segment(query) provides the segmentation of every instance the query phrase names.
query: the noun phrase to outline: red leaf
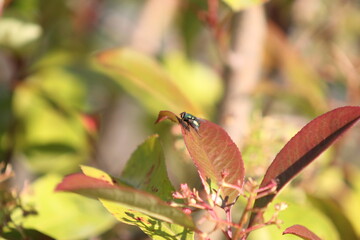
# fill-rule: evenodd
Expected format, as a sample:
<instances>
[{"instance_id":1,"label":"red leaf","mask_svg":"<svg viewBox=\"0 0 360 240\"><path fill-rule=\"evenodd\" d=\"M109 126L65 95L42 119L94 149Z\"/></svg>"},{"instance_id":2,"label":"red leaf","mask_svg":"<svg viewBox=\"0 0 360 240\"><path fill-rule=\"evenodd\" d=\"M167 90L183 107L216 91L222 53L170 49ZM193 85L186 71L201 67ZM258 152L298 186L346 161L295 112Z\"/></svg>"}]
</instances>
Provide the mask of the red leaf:
<instances>
[{"instance_id":1,"label":"red leaf","mask_svg":"<svg viewBox=\"0 0 360 240\"><path fill-rule=\"evenodd\" d=\"M226 183L235 185L241 188L243 184L245 175L244 164L239 150L224 129L217 125L209 121L203 119L199 119L200 125L198 132L193 127L185 128L186 123L180 124L182 128L182 132L186 146L198 170L200 176L207 192L211 194L215 193L219 191L219 183L224 179ZM221 204L226 204L233 203L239 195L238 191L232 188L224 188L217 194L224 200ZM181 123L179 118L174 113L167 111L161 111L156 122L156 123L164 120L168 118L174 122Z\"/></svg>"},{"instance_id":2,"label":"red leaf","mask_svg":"<svg viewBox=\"0 0 360 240\"><path fill-rule=\"evenodd\" d=\"M286 229L283 233L284 234L292 234L302 238L306 240L321 240L321 238L320 238L315 234L307 228L301 225L294 225Z\"/></svg>"},{"instance_id":3,"label":"red leaf","mask_svg":"<svg viewBox=\"0 0 360 240\"><path fill-rule=\"evenodd\" d=\"M213 193L219 191L219 183L223 180L224 172L227 176L224 179L226 183L242 187L245 173L243 161L239 150L224 129L217 125L207 120L200 119L200 125L198 133L192 126L187 130L182 124L182 132L186 146L197 168L205 188L209 193ZM238 191L231 188L223 188L220 195L225 202L222 203L233 203L239 195Z\"/></svg>"},{"instance_id":4,"label":"red leaf","mask_svg":"<svg viewBox=\"0 0 360 240\"><path fill-rule=\"evenodd\" d=\"M61 183L56 186L55 191L72 191L80 189L84 189L109 188L114 188L115 186L111 183L107 181L98 179L96 178L89 177L81 173L77 173L66 176Z\"/></svg>"},{"instance_id":5,"label":"red leaf","mask_svg":"<svg viewBox=\"0 0 360 240\"><path fill-rule=\"evenodd\" d=\"M294 136L283 148L277 155L271 164L266 173L260 187L265 187L274 179L277 183L277 192L287 183L326 149L347 130L360 119L360 107L355 107L348 106L335 109L316 118L309 123ZM255 208L264 208L277 194L271 194L256 200L255 204Z\"/></svg>"}]
</instances>

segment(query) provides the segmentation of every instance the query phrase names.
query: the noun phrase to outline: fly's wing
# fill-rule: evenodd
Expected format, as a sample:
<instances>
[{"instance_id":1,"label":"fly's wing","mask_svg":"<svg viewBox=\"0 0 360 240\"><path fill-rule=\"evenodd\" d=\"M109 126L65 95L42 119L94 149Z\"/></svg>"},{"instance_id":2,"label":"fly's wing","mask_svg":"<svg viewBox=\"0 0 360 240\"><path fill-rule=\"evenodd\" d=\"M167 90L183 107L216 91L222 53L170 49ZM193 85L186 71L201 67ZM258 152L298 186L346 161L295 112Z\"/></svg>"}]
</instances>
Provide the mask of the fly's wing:
<instances>
[{"instance_id":1,"label":"fly's wing","mask_svg":"<svg viewBox=\"0 0 360 240\"><path fill-rule=\"evenodd\" d=\"M196 119L191 121L191 126L195 129L198 134L199 134L199 129L201 125L201 123L206 121L206 120L199 118L195 117L195 118Z\"/></svg>"},{"instance_id":2,"label":"fly's wing","mask_svg":"<svg viewBox=\"0 0 360 240\"><path fill-rule=\"evenodd\" d=\"M189 130L189 126L185 121L180 118L176 116L177 119L182 126L187 130Z\"/></svg>"}]
</instances>

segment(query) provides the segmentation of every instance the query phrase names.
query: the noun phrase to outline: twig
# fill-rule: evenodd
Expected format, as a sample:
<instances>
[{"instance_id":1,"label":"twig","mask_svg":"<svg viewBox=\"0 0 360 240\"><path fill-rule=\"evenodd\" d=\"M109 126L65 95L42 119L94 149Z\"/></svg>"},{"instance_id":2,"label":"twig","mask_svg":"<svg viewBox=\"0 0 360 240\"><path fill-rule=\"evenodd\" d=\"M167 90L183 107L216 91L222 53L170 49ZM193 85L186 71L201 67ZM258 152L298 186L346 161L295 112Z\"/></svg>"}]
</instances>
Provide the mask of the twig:
<instances>
[{"instance_id":1,"label":"twig","mask_svg":"<svg viewBox=\"0 0 360 240\"><path fill-rule=\"evenodd\" d=\"M2 15L3 9L5 4L4 0L0 0L0 18Z\"/></svg>"},{"instance_id":2,"label":"twig","mask_svg":"<svg viewBox=\"0 0 360 240\"><path fill-rule=\"evenodd\" d=\"M144 7L138 22L135 24L134 33L130 43L133 48L142 52L149 55L153 55L159 50L162 38L165 31L168 27L177 11L179 4L179 0L149 0Z\"/></svg>"},{"instance_id":3,"label":"twig","mask_svg":"<svg viewBox=\"0 0 360 240\"><path fill-rule=\"evenodd\" d=\"M233 42L233 51L230 50L228 56L228 75L225 77L228 82L224 100L222 104L222 109L221 124L241 149L243 142L243 138L249 133L249 120L253 104L251 98L255 88L259 81L260 77L260 69L265 31L265 19L262 5L244 11L241 19L235 16L235 25L239 25L239 30L234 31Z\"/></svg>"}]
</instances>

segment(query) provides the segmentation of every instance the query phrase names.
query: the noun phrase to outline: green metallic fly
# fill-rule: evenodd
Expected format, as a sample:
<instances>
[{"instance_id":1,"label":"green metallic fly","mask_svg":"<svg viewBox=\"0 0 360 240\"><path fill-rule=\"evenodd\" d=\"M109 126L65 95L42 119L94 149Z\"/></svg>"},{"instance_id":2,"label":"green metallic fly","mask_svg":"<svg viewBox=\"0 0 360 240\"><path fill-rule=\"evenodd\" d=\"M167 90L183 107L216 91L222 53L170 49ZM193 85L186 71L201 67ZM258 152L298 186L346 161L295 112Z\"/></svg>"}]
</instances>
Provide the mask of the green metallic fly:
<instances>
[{"instance_id":1,"label":"green metallic fly","mask_svg":"<svg viewBox=\"0 0 360 240\"><path fill-rule=\"evenodd\" d=\"M189 127L190 126L195 129L197 133L198 133L200 125L200 122L198 118L188 113L184 112L183 111L180 115L181 119L179 117L180 122L185 129L190 130Z\"/></svg>"}]
</instances>

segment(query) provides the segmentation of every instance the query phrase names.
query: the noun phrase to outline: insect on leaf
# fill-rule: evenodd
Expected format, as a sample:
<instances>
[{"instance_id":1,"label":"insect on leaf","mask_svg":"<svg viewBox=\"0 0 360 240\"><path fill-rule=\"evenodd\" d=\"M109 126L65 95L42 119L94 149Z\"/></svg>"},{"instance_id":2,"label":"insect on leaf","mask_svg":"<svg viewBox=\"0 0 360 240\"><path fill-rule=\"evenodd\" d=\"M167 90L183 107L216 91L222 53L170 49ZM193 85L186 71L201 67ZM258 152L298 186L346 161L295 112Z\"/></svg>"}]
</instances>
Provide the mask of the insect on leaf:
<instances>
[{"instance_id":1,"label":"insect on leaf","mask_svg":"<svg viewBox=\"0 0 360 240\"><path fill-rule=\"evenodd\" d=\"M183 137L187 148L194 163L197 168L203 184L209 194L214 194L218 193L222 200L222 204L226 204L233 203L239 195L239 191L232 188L227 188L220 189L220 184L223 178L226 183L238 186L240 189L243 185L245 172L244 168L244 164L239 150L224 129L212 122L202 119L198 119L200 126L197 132L193 127L187 127L186 123L181 124ZM160 111L158 119L162 119L159 122L163 120L165 115L164 111ZM177 116L166 111L166 116L171 115L172 119L177 118Z\"/></svg>"}]
</instances>

